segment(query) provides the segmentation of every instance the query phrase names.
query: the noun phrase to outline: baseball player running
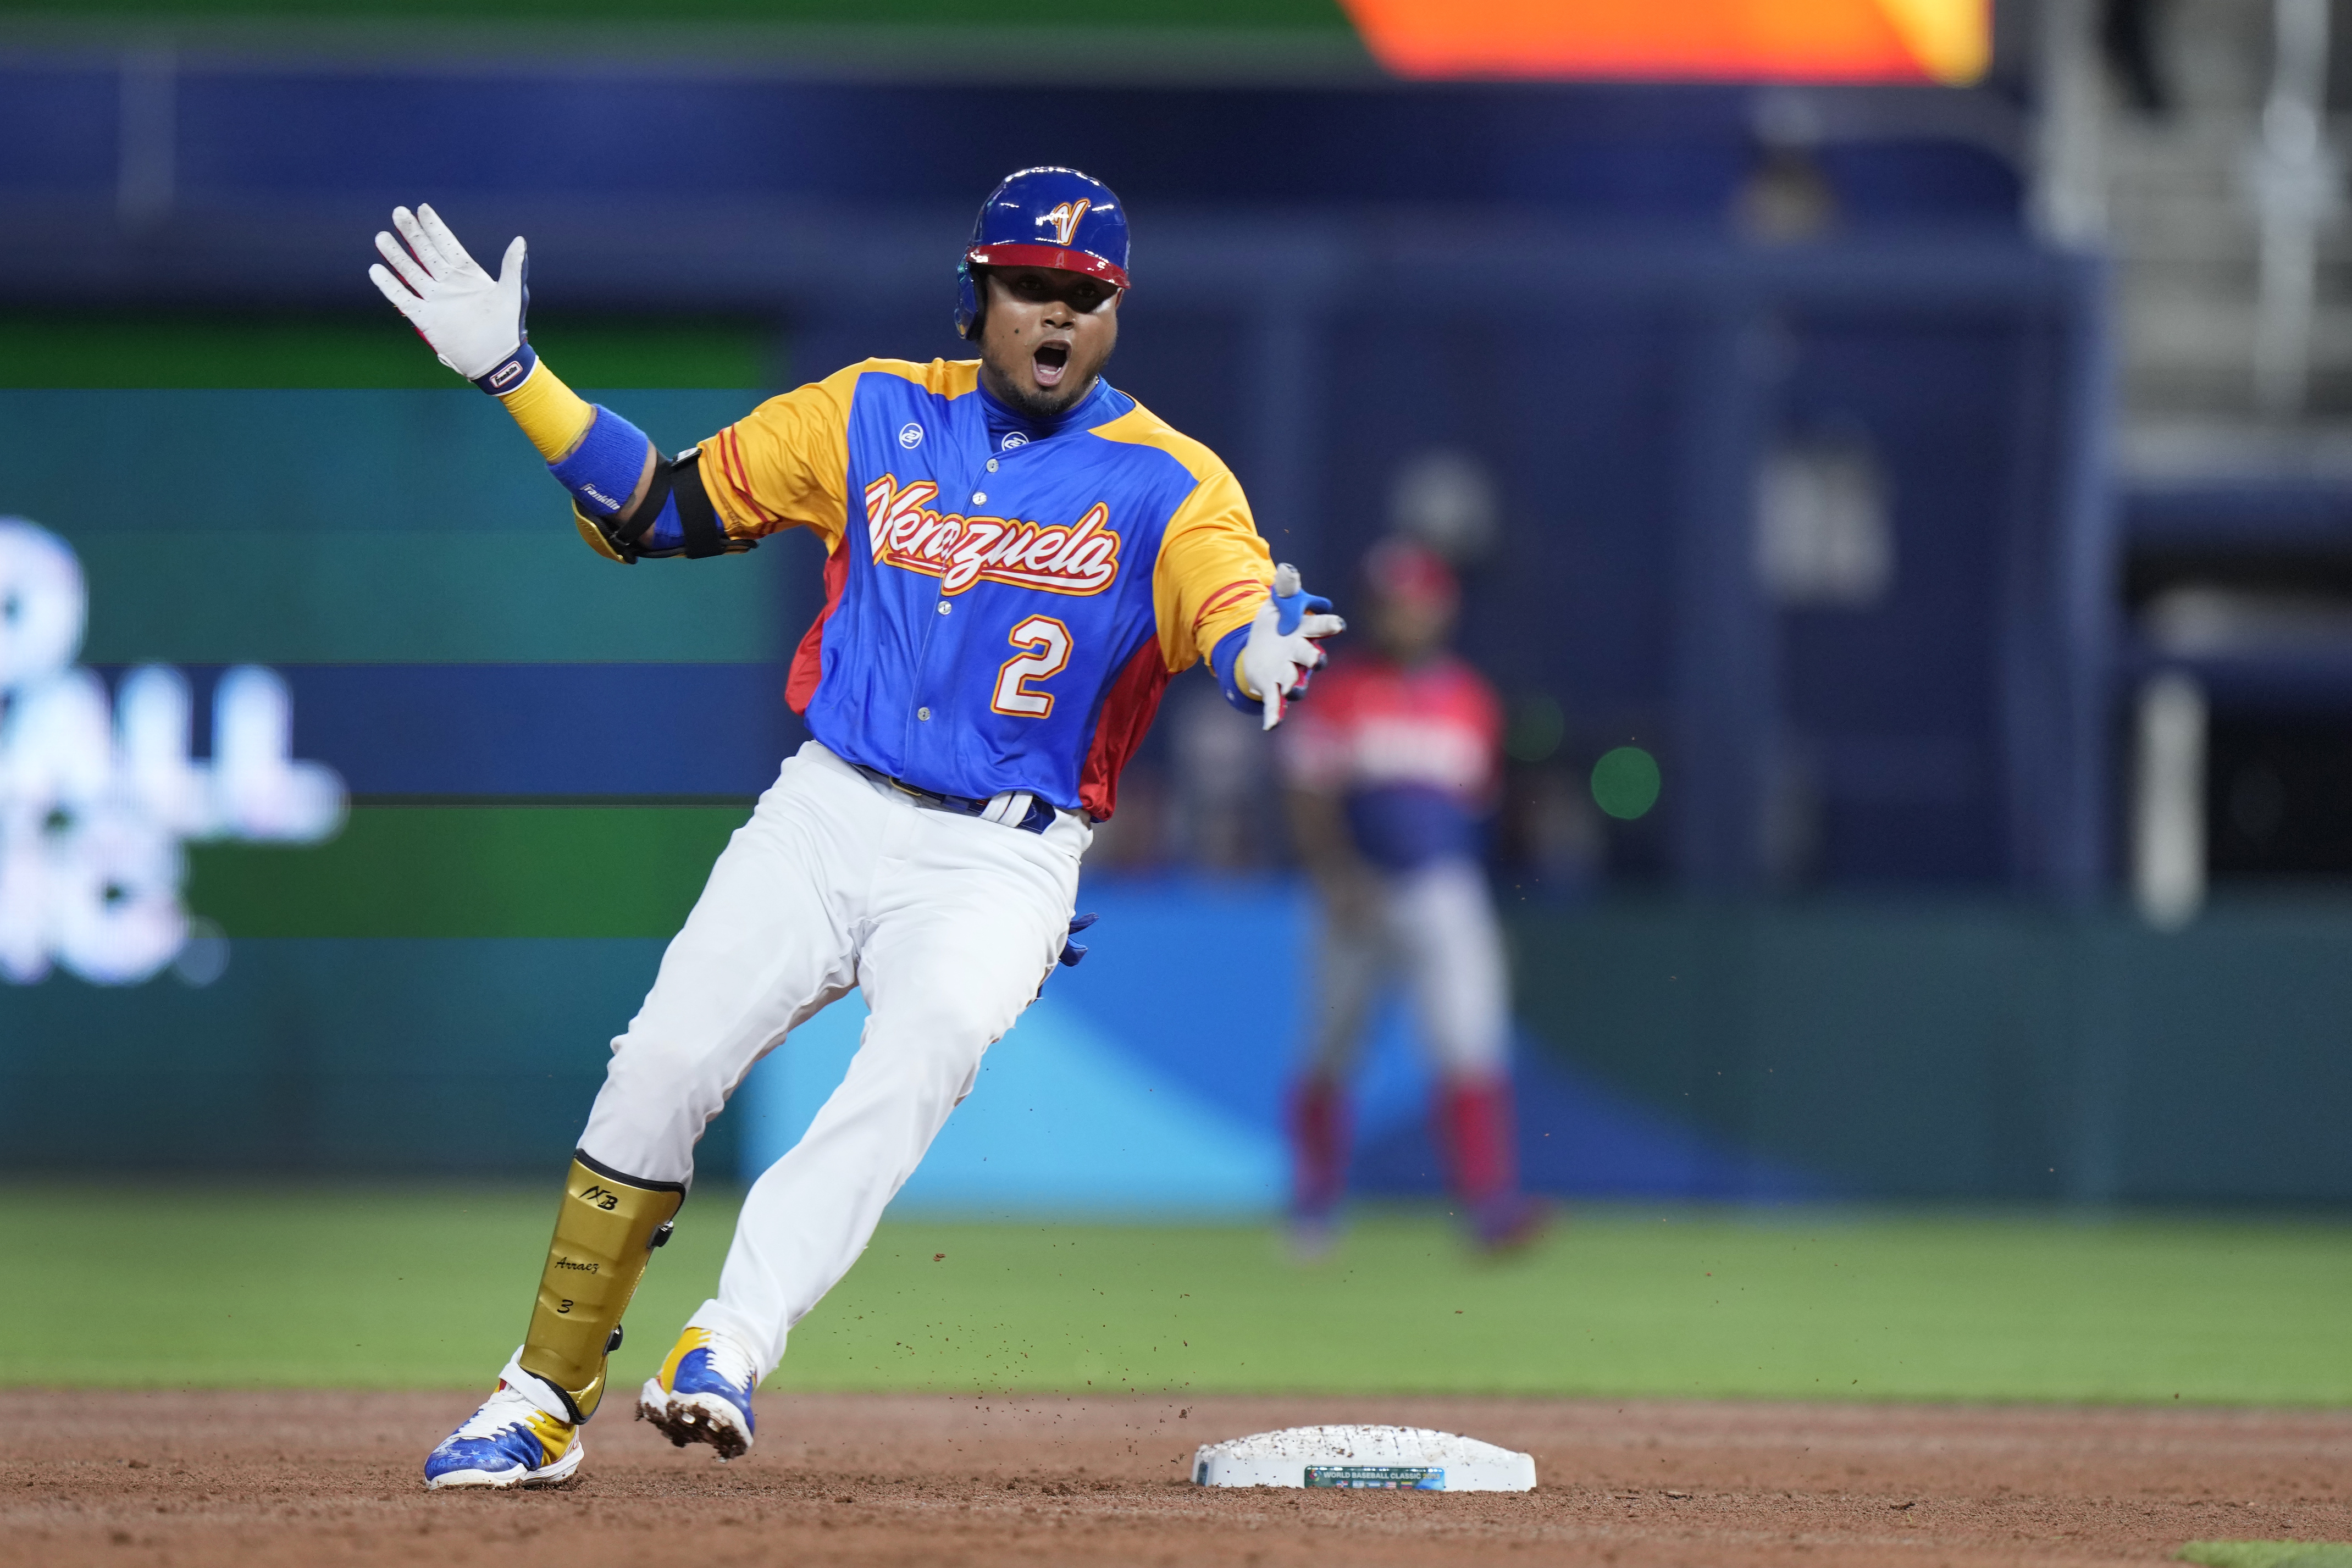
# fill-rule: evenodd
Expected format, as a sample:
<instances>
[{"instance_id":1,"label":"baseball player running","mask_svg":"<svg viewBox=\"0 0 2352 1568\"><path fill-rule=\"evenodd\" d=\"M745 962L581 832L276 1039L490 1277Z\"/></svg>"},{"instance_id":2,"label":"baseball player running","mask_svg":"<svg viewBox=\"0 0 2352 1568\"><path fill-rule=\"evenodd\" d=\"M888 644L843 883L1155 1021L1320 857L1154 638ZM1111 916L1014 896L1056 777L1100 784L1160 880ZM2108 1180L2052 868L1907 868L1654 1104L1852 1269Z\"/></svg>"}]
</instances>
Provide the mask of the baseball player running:
<instances>
[{"instance_id":1,"label":"baseball player running","mask_svg":"<svg viewBox=\"0 0 2352 1568\"><path fill-rule=\"evenodd\" d=\"M1433 1123L1477 1244L1506 1251L1533 1239L1544 1217L1517 1184L1509 1073L1507 977L1501 936L1477 854L1478 821L1496 795L1501 707L1488 683L1446 646L1460 603L1457 581L1445 561L1422 545L1394 538L1376 546L1364 563L1372 649L1339 662L1318 682L1314 706L1283 734L1294 835L1318 894L1321 921L1315 1009L1291 1110L1296 1179L1291 1228L1296 1249L1311 1258L1328 1249L1350 1157L1347 1088L1372 1005L1391 977L1401 977L1415 1006L1423 1042L1439 1072Z\"/></svg>"},{"instance_id":2,"label":"baseball player running","mask_svg":"<svg viewBox=\"0 0 2352 1568\"><path fill-rule=\"evenodd\" d=\"M1103 381L1128 281L1128 220L1110 189L1074 170L1038 167L1013 174L986 198L959 270L958 325L979 361L866 361L766 402L698 446L668 457L617 413L583 402L530 350L524 329L526 243L515 238L493 278L428 207L396 209L370 277L450 367L500 400L567 491L588 546L616 561L737 553L782 528L808 528L825 543L824 605L793 661L787 692L811 734L729 842L614 1053L571 1167L529 1329L488 1401L425 1460L430 1488L551 1484L574 1474L632 1291L686 1198L698 1137L755 1062L803 1021L856 988L870 1009L858 1052L802 1140L750 1189L719 1284L639 1396L637 1412L677 1443L706 1442L730 1458L753 1444L752 1390L782 1359L789 1332L846 1271L998 1040L1066 954L1080 857L1171 675L1206 659L1229 698L1274 726L1343 623L1275 570L1238 483L1219 458Z\"/></svg>"}]
</instances>

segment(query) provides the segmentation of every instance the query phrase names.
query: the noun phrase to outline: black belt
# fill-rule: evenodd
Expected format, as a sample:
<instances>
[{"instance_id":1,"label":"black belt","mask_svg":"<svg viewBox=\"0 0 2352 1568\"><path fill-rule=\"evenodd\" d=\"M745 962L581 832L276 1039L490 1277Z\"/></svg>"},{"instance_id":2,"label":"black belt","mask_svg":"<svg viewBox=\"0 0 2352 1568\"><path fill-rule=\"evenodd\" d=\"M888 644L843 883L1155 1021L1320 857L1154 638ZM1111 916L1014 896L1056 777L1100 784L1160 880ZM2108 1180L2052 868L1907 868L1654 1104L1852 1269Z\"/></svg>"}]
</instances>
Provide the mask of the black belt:
<instances>
[{"instance_id":1,"label":"black belt","mask_svg":"<svg viewBox=\"0 0 2352 1568\"><path fill-rule=\"evenodd\" d=\"M919 807L971 817L983 817L991 806L992 798L969 798L932 791L917 787L861 764L850 764L867 778L908 796ZM1027 792L1030 804L1025 815L1016 822L1003 824L1040 835L1056 821L1057 810L1034 792Z\"/></svg>"}]
</instances>

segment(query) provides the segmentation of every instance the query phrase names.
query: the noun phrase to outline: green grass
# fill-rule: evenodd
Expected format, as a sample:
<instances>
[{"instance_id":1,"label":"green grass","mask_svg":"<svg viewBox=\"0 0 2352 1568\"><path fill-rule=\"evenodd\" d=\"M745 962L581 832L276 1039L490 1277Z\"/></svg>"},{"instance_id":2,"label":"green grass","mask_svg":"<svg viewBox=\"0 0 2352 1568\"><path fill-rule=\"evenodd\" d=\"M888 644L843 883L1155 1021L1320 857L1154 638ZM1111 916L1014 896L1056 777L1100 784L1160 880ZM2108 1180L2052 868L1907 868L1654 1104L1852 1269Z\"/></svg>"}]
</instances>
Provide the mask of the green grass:
<instances>
[{"instance_id":1,"label":"green grass","mask_svg":"<svg viewBox=\"0 0 2352 1568\"><path fill-rule=\"evenodd\" d=\"M18 311L0 313L0 388L457 388L460 384L387 305L378 313L362 316L249 315L230 312ZM774 329L748 320L576 318L533 314L531 342L574 388L757 388L775 382L782 370ZM361 235L352 267L362 269L368 258L367 236Z\"/></svg>"},{"instance_id":2,"label":"green grass","mask_svg":"<svg viewBox=\"0 0 2352 1568\"><path fill-rule=\"evenodd\" d=\"M2207 1568L2352 1568L2352 1544L2331 1542L2191 1542L2176 1553L2177 1560L2203 1565Z\"/></svg>"},{"instance_id":3,"label":"green grass","mask_svg":"<svg viewBox=\"0 0 2352 1568\"><path fill-rule=\"evenodd\" d=\"M1292 1266L1263 1228L890 1222L842 1286L797 1330L778 1385L837 1390L1429 1391L1555 1395L2325 1405L2352 1401L2352 1344L2340 1332L2341 1303L2352 1293L2352 1228L2307 1221L1941 1216L1830 1210L1743 1212L1616 1207L1582 1212L1533 1257L1496 1267L1468 1258L1436 1212L1373 1212L1323 1266ZM438 1386L479 1385L519 1338L554 1200L548 1193L412 1187L278 1191L16 1185L0 1206L1 1385ZM674 1328L711 1288L732 1220L731 1198L698 1193L641 1293L615 1379L646 1376Z\"/></svg>"}]
</instances>

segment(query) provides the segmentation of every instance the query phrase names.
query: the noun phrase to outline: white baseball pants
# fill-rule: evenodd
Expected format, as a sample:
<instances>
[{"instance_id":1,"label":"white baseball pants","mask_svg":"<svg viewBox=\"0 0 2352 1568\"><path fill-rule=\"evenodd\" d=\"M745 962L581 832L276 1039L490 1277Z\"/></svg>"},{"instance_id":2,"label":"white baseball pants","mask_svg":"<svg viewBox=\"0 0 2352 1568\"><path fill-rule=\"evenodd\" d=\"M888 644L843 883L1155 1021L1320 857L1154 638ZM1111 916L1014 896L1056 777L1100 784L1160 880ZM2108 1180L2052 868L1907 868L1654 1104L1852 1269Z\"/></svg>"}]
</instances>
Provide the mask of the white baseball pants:
<instances>
[{"instance_id":1,"label":"white baseball pants","mask_svg":"<svg viewBox=\"0 0 2352 1568\"><path fill-rule=\"evenodd\" d=\"M1360 1049L1371 1008L1388 984L1401 976L1414 1008L1423 1040L1438 1071L1449 1078L1498 1078L1507 1068L1509 1039L1507 977L1502 938L1482 871L1466 860L1440 860L1409 873L1383 876L1380 904L1372 920L1346 923L1326 912L1319 935L1316 1016L1309 1032L1308 1071L1337 1080L1347 1075Z\"/></svg>"},{"instance_id":2,"label":"white baseball pants","mask_svg":"<svg viewBox=\"0 0 2352 1568\"><path fill-rule=\"evenodd\" d=\"M849 1070L799 1143L754 1183L744 1204L717 1293L689 1321L736 1338L758 1358L763 1378L782 1359L788 1332L850 1268L954 1107L971 1091L984 1051L1009 1030L1055 964L1066 937L1089 824L1066 811L1042 834L922 807L810 741L791 759L722 852L637 1015L620 1037L580 1145L591 1157L620 1172L658 1181L690 1181L695 1143L751 1067L803 1021L856 988L871 1012Z\"/></svg>"}]
</instances>

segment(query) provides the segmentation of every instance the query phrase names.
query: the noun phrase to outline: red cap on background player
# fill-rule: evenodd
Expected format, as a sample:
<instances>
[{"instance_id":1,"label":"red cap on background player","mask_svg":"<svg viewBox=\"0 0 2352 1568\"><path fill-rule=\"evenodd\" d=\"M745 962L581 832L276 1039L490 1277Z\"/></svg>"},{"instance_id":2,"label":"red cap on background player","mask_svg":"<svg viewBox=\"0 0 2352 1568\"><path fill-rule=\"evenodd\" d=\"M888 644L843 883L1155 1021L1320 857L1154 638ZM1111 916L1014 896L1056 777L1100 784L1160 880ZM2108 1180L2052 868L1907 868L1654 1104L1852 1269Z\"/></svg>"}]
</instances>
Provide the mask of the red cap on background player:
<instances>
[{"instance_id":1,"label":"red cap on background player","mask_svg":"<svg viewBox=\"0 0 2352 1568\"><path fill-rule=\"evenodd\" d=\"M1459 582L1452 568L1439 554L1415 540L1392 537L1378 542L1365 557L1362 570L1367 584L1376 595L1420 604L1451 604L1459 598Z\"/></svg>"}]
</instances>

